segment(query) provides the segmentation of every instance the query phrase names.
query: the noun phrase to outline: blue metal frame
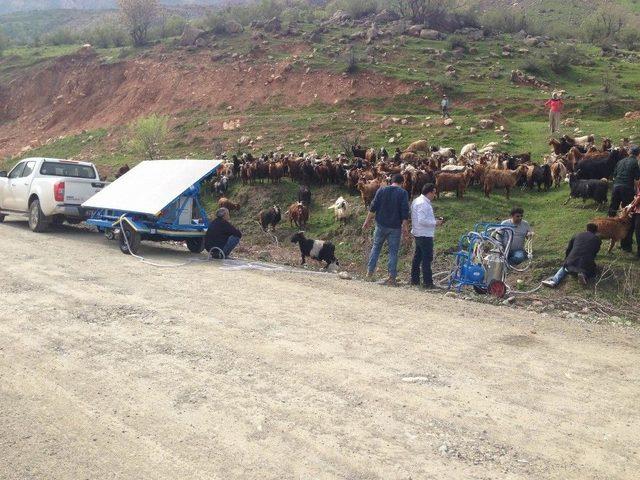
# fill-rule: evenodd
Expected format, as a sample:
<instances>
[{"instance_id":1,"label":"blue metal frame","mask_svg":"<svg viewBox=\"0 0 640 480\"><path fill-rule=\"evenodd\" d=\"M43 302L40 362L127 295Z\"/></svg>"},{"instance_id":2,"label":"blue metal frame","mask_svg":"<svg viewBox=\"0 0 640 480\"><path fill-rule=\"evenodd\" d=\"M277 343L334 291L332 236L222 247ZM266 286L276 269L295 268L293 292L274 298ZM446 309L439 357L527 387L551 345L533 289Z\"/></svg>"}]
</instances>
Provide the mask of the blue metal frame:
<instances>
[{"instance_id":1,"label":"blue metal frame","mask_svg":"<svg viewBox=\"0 0 640 480\"><path fill-rule=\"evenodd\" d=\"M125 219L138 233L168 238L177 237L193 237L204 236L209 226L209 220L203 205L200 200L201 184L201 180L192 185L165 207L163 211L175 204L176 208L170 212L170 217L161 217L162 211L157 216L117 210L99 209L94 212L90 218L86 220L87 224L97 227L99 231L104 232L117 227L121 219ZM199 211L201 220L197 223L181 224L180 217L187 207L189 200L193 200L193 207ZM211 175L218 167L203 177L204 178ZM185 201L179 203L183 197Z\"/></svg>"}]
</instances>

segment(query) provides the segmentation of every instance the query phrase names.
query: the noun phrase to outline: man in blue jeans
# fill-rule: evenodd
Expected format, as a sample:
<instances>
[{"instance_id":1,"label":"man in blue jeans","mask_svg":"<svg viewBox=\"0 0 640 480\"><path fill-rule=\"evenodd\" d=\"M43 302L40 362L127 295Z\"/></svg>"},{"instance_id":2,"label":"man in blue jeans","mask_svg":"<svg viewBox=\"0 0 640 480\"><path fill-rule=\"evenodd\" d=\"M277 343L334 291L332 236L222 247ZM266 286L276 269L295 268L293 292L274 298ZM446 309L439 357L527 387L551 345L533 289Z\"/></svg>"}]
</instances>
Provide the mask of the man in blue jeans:
<instances>
[{"instance_id":1,"label":"man in blue jeans","mask_svg":"<svg viewBox=\"0 0 640 480\"><path fill-rule=\"evenodd\" d=\"M435 218L431 203L436 195L434 184L426 184L422 190L422 194L414 200L411 206L411 212L412 228L411 232L415 239L415 251L412 263L411 276L411 284L416 286L420 285L420 273L421 269L424 282L423 285L425 289L431 289L435 288L433 282L431 264L433 260L434 237L436 227L442 225L442 220Z\"/></svg>"},{"instance_id":2,"label":"man in blue jeans","mask_svg":"<svg viewBox=\"0 0 640 480\"><path fill-rule=\"evenodd\" d=\"M235 247L239 244L242 233L230 223L230 216L228 208L219 208L216 213L216 217L209 225L205 238L205 249L212 254L213 258L228 258Z\"/></svg>"},{"instance_id":3,"label":"man in blue jeans","mask_svg":"<svg viewBox=\"0 0 640 480\"><path fill-rule=\"evenodd\" d=\"M580 283L586 286L589 278L596 276L596 266L595 259L601 247L601 239L597 236L598 229L597 225L590 223L586 226L586 231L576 235L570 240L565 253L565 260L562 266L554 276L542 282L542 284L548 287L553 288L557 287L568 274L573 274L577 276Z\"/></svg>"},{"instance_id":4,"label":"man in blue jeans","mask_svg":"<svg viewBox=\"0 0 640 480\"><path fill-rule=\"evenodd\" d=\"M369 259L367 277L372 278L374 274L383 244L387 241L389 250L388 269L388 277L383 284L397 286L397 265L400 246L403 232L408 239L409 204L407 192L401 186L404 180L402 174L395 174L392 179L392 185L380 188L376 193L363 226L364 231L371 225L374 218L376 223L372 248Z\"/></svg>"}]
</instances>

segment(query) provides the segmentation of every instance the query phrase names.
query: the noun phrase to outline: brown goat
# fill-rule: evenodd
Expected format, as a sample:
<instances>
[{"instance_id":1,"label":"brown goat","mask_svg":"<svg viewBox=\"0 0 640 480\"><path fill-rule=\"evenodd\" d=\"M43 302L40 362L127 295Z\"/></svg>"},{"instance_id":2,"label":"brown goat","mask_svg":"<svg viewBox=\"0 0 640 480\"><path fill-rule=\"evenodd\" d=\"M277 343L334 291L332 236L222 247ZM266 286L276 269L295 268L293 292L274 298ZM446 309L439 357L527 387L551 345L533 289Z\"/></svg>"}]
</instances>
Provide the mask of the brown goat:
<instances>
[{"instance_id":1,"label":"brown goat","mask_svg":"<svg viewBox=\"0 0 640 480\"><path fill-rule=\"evenodd\" d=\"M405 151L406 152L423 152L428 154L429 153L429 148L427 140L420 140L413 142L409 145Z\"/></svg>"},{"instance_id":2,"label":"brown goat","mask_svg":"<svg viewBox=\"0 0 640 480\"><path fill-rule=\"evenodd\" d=\"M363 202L366 208L370 205L374 198L376 193L381 186L381 183L377 180L373 180L366 183L362 180L357 184L357 189L360 191Z\"/></svg>"},{"instance_id":3,"label":"brown goat","mask_svg":"<svg viewBox=\"0 0 640 480\"><path fill-rule=\"evenodd\" d=\"M630 216L626 213L622 212L619 217L601 217L593 219L591 222L598 226L598 235L603 239L609 239L610 241L609 247L607 252L611 253L616 243L622 240L627 236L632 224Z\"/></svg>"},{"instance_id":4,"label":"brown goat","mask_svg":"<svg viewBox=\"0 0 640 480\"><path fill-rule=\"evenodd\" d=\"M284 174L284 167L283 163L279 162L271 162L268 167L268 172L269 178L272 183L280 183L281 179Z\"/></svg>"},{"instance_id":5,"label":"brown goat","mask_svg":"<svg viewBox=\"0 0 640 480\"><path fill-rule=\"evenodd\" d=\"M494 188L504 188L506 193L506 198L510 199L510 192L521 178L526 175L527 166L521 165L514 170L499 170L491 169L486 172L484 183L484 192L486 197L489 197Z\"/></svg>"},{"instance_id":6,"label":"brown goat","mask_svg":"<svg viewBox=\"0 0 640 480\"><path fill-rule=\"evenodd\" d=\"M449 173L445 172L439 173L436 177L436 181L435 185L437 194L437 198L440 198L440 193L446 191L455 191L458 199L463 199L464 192L470 177L470 171L466 171L462 173Z\"/></svg>"},{"instance_id":7,"label":"brown goat","mask_svg":"<svg viewBox=\"0 0 640 480\"><path fill-rule=\"evenodd\" d=\"M225 197L221 197L218 202L219 209L220 208L227 208L229 211L238 210L241 208L240 204L232 202L232 201Z\"/></svg>"},{"instance_id":8,"label":"brown goat","mask_svg":"<svg viewBox=\"0 0 640 480\"><path fill-rule=\"evenodd\" d=\"M554 187L558 188L566 177L567 173L567 169L562 161L558 160L550 165L553 181Z\"/></svg>"},{"instance_id":9,"label":"brown goat","mask_svg":"<svg viewBox=\"0 0 640 480\"><path fill-rule=\"evenodd\" d=\"M308 207L301 202L296 202L291 205L285 215L287 215L289 218L291 226L295 223L296 227L301 228L306 228L307 223L309 219L309 211Z\"/></svg>"}]
</instances>

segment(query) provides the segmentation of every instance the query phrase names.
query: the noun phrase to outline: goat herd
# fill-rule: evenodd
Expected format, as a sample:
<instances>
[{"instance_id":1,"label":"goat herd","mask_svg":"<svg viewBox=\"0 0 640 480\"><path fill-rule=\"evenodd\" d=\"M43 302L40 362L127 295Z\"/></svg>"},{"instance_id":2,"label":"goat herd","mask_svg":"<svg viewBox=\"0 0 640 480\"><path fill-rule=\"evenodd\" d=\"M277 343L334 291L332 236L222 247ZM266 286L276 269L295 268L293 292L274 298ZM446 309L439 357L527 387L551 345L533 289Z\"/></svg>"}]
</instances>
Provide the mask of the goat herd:
<instances>
[{"instance_id":1,"label":"goat herd","mask_svg":"<svg viewBox=\"0 0 640 480\"><path fill-rule=\"evenodd\" d=\"M515 187L548 190L568 179L570 187L570 198L594 199L599 205L607 201L608 179L612 176L616 163L627 155L627 144L614 148L610 139L604 138L601 148L595 147L593 134L575 139L565 135L558 140L552 139L549 143L553 150L540 165L532 161L530 152L514 155L495 151L499 144L491 143L479 149L476 144L465 145L458 156L453 148L428 146L427 140L413 141L404 152L397 148L391 157L384 147L377 151L373 148L351 147L352 160L341 154L336 158L289 154L269 154L255 158L249 153L236 156L222 166L218 176L209 182L209 188L225 196L231 179L240 179L244 185L267 181L278 184L285 175L300 184L297 201L292 204L285 213L292 225L304 228L309 220L309 206L311 202L311 185L345 185L351 193L359 193L365 206L369 205L379 188L389 183L391 175L399 173L403 176L403 186L411 198L419 194L426 183L434 183L438 196L444 192L454 192L461 200L468 186L479 185L487 198L496 190L503 189L507 198ZM262 228L274 227L282 218L280 209L276 205L260 213L259 222ZM336 220L343 222L348 219L348 203L341 196L331 208L335 211ZM240 205L223 196L218 204L235 211Z\"/></svg>"}]
</instances>

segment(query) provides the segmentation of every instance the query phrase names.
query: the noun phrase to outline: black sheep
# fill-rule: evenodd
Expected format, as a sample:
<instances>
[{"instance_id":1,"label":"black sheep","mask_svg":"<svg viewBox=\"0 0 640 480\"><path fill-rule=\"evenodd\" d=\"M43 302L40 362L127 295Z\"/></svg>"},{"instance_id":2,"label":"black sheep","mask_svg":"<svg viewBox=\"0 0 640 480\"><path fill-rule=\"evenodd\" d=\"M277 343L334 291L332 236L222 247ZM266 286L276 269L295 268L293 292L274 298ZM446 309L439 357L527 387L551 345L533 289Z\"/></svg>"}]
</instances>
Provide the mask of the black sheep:
<instances>
[{"instance_id":1,"label":"black sheep","mask_svg":"<svg viewBox=\"0 0 640 480\"><path fill-rule=\"evenodd\" d=\"M331 242L318 240L308 239L305 237L304 232L300 231L293 235L291 239L291 243L298 243L300 250L302 259L301 263L303 266L306 262L306 257L310 257L318 261L326 262L326 267L327 269L332 262L339 266L339 263L335 256L335 247Z\"/></svg>"},{"instance_id":2,"label":"black sheep","mask_svg":"<svg viewBox=\"0 0 640 480\"><path fill-rule=\"evenodd\" d=\"M280 221L282 220L280 207L274 206L266 210L262 210L259 215L259 222L261 226L263 231L267 231L268 226L271 226L274 231L276 226Z\"/></svg>"},{"instance_id":3,"label":"black sheep","mask_svg":"<svg viewBox=\"0 0 640 480\"><path fill-rule=\"evenodd\" d=\"M582 198L584 203L587 199L592 199L600 205L607 203L608 183L606 180L583 180L579 179L577 174L573 173L569 175L570 195L565 204L572 198Z\"/></svg>"},{"instance_id":4,"label":"black sheep","mask_svg":"<svg viewBox=\"0 0 640 480\"><path fill-rule=\"evenodd\" d=\"M304 205L308 207L311 205L311 191L308 186L304 185L303 185L299 187L298 196L298 201L302 203Z\"/></svg>"}]
</instances>

